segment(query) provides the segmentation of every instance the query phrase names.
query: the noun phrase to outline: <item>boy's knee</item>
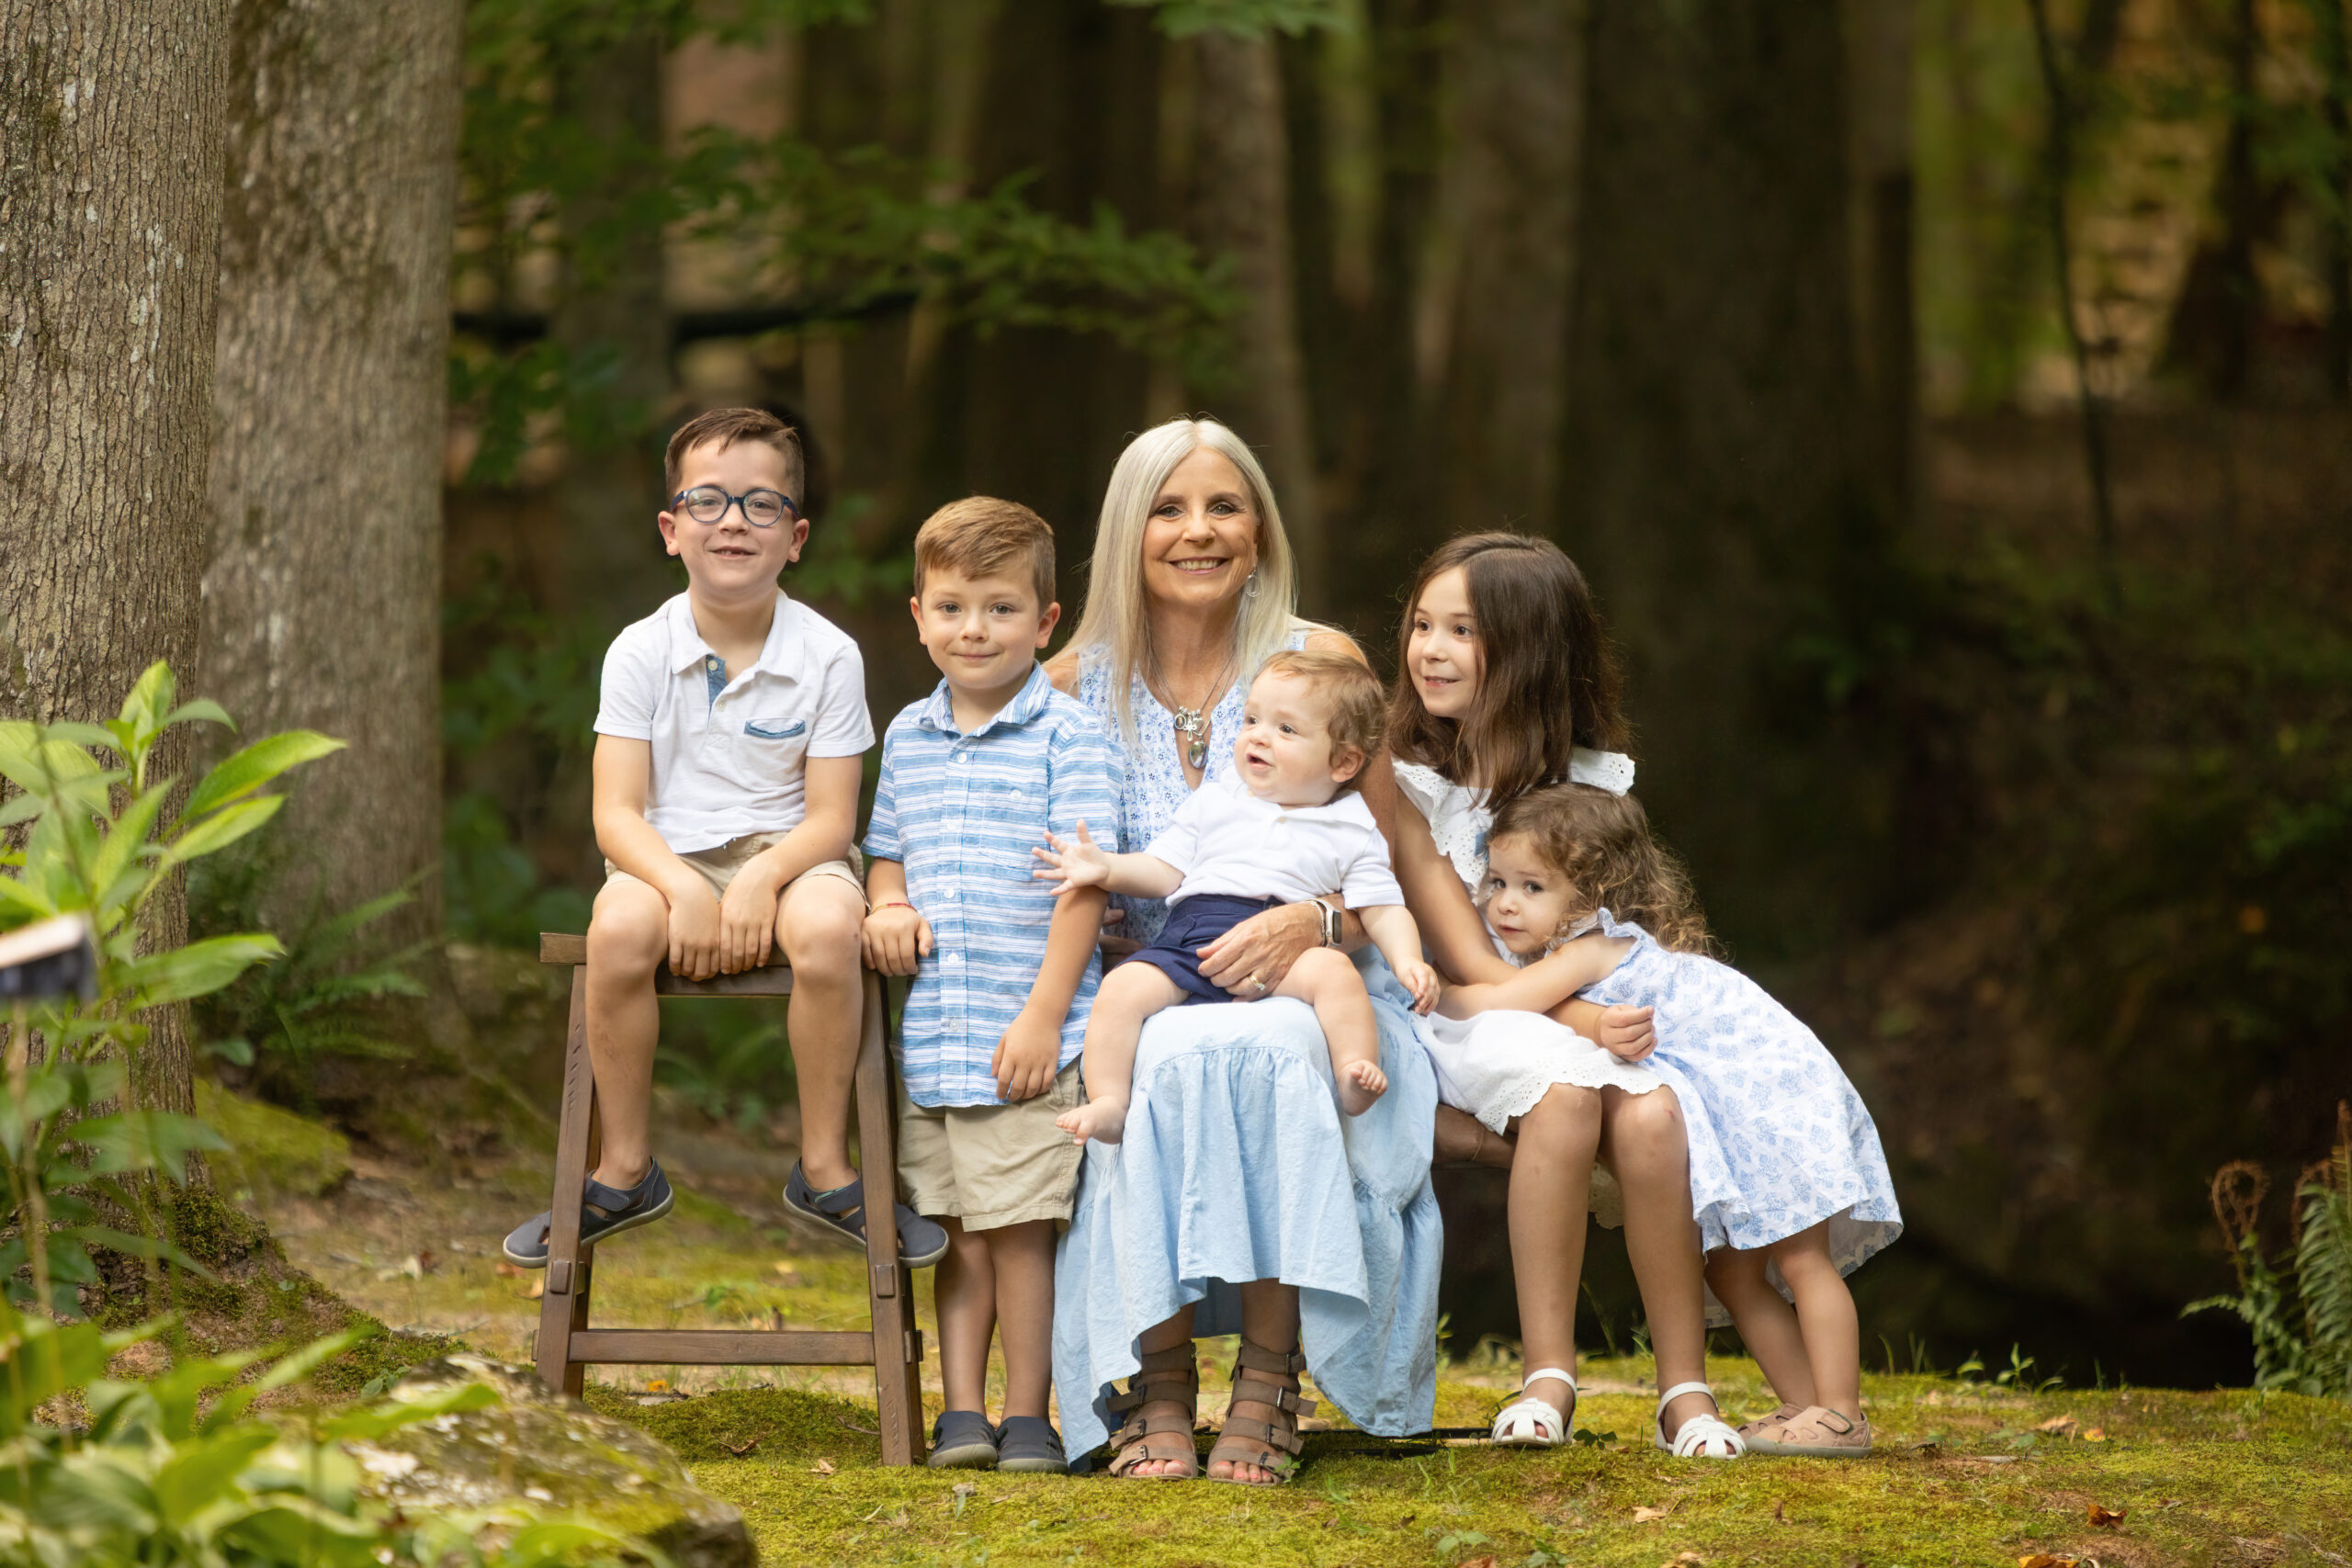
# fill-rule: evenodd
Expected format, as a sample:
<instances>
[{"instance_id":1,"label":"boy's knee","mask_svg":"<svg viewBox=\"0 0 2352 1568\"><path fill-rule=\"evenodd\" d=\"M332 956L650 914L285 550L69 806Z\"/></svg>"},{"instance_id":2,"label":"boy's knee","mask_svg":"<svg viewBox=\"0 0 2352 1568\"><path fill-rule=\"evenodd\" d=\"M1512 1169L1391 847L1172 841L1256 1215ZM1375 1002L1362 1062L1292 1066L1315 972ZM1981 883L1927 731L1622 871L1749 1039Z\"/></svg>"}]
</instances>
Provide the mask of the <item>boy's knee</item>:
<instances>
[{"instance_id":1,"label":"boy's knee","mask_svg":"<svg viewBox=\"0 0 2352 1568\"><path fill-rule=\"evenodd\" d=\"M626 975L641 971L649 977L669 951L668 907L650 887L640 890L616 887L596 901L586 939L587 960L592 969Z\"/></svg>"},{"instance_id":2,"label":"boy's knee","mask_svg":"<svg viewBox=\"0 0 2352 1568\"><path fill-rule=\"evenodd\" d=\"M779 909L776 935L788 961L796 969L821 964L838 970L845 964L854 969L859 952L859 936L863 917L862 901L849 892L847 884L829 876L824 881L840 885L842 895L834 897L831 887L808 890L797 897L788 897Z\"/></svg>"}]
</instances>

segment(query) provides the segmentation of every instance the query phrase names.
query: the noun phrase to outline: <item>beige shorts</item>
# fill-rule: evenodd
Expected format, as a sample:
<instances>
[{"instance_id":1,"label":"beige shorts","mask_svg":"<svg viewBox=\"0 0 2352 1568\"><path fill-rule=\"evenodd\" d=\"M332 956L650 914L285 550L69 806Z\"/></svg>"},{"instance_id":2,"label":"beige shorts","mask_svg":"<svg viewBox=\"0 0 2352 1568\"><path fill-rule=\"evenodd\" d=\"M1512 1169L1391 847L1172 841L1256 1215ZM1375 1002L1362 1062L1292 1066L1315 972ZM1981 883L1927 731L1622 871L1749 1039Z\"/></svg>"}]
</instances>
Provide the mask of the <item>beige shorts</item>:
<instances>
[{"instance_id":1,"label":"beige shorts","mask_svg":"<svg viewBox=\"0 0 2352 1568\"><path fill-rule=\"evenodd\" d=\"M959 1218L967 1230L985 1230L1046 1218L1066 1225L1071 1216L1083 1150L1054 1121L1083 1101L1080 1066L1075 1062L1061 1070L1045 1093L1020 1102L965 1107L921 1107L910 1102L902 1085L899 1090L899 1177L905 1201L924 1216Z\"/></svg>"},{"instance_id":2,"label":"beige shorts","mask_svg":"<svg viewBox=\"0 0 2352 1568\"><path fill-rule=\"evenodd\" d=\"M752 858L782 841L786 834L781 831L744 835L712 849L681 853L679 858L703 876L716 895L722 897L732 879ZM822 863L808 868L786 888L810 877L837 876L848 882L856 891L862 905L865 896L860 852L853 845L846 859ZM645 885L607 859L604 862L609 886L617 880Z\"/></svg>"}]
</instances>

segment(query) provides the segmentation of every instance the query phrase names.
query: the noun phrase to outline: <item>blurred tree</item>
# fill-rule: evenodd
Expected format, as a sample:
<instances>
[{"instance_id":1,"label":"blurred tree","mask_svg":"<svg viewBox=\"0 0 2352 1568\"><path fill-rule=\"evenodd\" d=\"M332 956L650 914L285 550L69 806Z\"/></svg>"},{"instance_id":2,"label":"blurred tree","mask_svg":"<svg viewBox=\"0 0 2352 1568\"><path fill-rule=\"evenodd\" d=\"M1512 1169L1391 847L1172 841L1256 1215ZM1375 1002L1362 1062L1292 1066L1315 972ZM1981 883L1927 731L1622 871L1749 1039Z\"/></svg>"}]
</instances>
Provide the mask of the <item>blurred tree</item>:
<instances>
[{"instance_id":1,"label":"blurred tree","mask_svg":"<svg viewBox=\"0 0 2352 1568\"><path fill-rule=\"evenodd\" d=\"M2325 344L2325 381L2331 395L2339 400L2352 396L2352 24L2345 0L2306 0L2314 17L2318 60L2323 80L2322 121L2327 133L2328 154L2323 162L2319 206L2324 232L2323 271L2329 301Z\"/></svg>"},{"instance_id":2,"label":"blurred tree","mask_svg":"<svg viewBox=\"0 0 2352 1568\"><path fill-rule=\"evenodd\" d=\"M1 207L7 241L0 249L0 715L48 722L110 717L141 672L158 659L192 665L199 638L198 601L222 202L218 160L227 97L226 0L164 0L135 8L102 0L0 0ZM192 1108L187 1043L175 1009L156 1019L133 1089L143 1104L183 1112ZM147 942L160 950L185 941L185 898L176 882L148 904ZM157 772L178 772L185 755L164 754Z\"/></svg>"},{"instance_id":3,"label":"blurred tree","mask_svg":"<svg viewBox=\"0 0 2352 1568\"><path fill-rule=\"evenodd\" d=\"M1424 370L1442 386L1441 514L1453 531L1504 526L1545 530L1555 518L1582 107L1584 0L1463 0L1457 7L1447 90L1453 127L1445 180L1452 214L1440 227L1457 252L1450 298L1437 302L1447 328L1442 362Z\"/></svg>"},{"instance_id":4,"label":"blurred tree","mask_svg":"<svg viewBox=\"0 0 2352 1568\"><path fill-rule=\"evenodd\" d=\"M442 464L446 434L449 271L454 215L462 0L237 0L227 143L227 189L205 612L207 682L243 721L260 730L312 728L348 740L349 752L313 771L290 802L291 840L305 848L264 912L280 929L294 929L317 900L337 909L391 891L437 865L442 817L438 691ZM390 921L410 941L438 931L439 897L432 886Z\"/></svg>"},{"instance_id":5,"label":"blurred tree","mask_svg":"<svg viewBox=\"0 0 2352 1568\"><path fill-rule=\"evenodd\" d=\"M1845 23L1849 39L1860 371L1868 405L1869 466L1877 507L1890 521L1906 518L1912 511L1918 415L1917 315L1914 276L1913 80L1916 65L1914 0L1845 0Z\"/></svg>"},{"instance_id":6,"label":"blurred tree","mask_svg":"<svg viewBox=\"0 0 2352 1568\"><path fill-rule=\"evenodd\" d=\"M1811 949L1868 904L1884 870L1878 779L1821 719L1869 671L1885 544L1860 471L1844 47L1836 0L1758 10L1726 0L1701 0L1679 10L1622 2L1596 5L1588 61L1589 128L1572 356L1572 492L1565 546L1593 575L1630 673L1630 709L1639 719L1645 800L1688 857L1723 928L1751 953Z\"/></svg>"},{"instance_id":7,"label":"blurred tree","mask_svg":"<svg viewBox=\"0 0 2352 1568\"><path fill-rule=\"evenodd\" d=\"M563 229L563 273L550 321L551 340L575 380L556 497L565 524L567 589L573 612L608 636L650 612L664 596L668 577L654 570L663 555L652 521L662 484L659 446L673 389L662 151L665 25L677 5L622 0L592 9L587 18L566 13L545 35L556 115L570 132L557 214Z\"/></svg>"}]
</instances>

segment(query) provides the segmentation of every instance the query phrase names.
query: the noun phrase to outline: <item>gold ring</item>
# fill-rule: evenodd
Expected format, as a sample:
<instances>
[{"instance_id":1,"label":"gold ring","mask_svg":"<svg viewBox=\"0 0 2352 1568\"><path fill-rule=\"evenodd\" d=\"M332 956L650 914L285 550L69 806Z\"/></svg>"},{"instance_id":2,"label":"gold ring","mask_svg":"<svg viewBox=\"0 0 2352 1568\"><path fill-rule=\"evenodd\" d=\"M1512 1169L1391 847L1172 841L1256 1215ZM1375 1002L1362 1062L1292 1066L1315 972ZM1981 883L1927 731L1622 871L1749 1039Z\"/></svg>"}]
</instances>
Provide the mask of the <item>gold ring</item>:
<instances>
[{"instance_id":1,"label":"gold ring","mask_svg":"<svg viewBox=\"0 0 2352 1568\"><path fill-rule=\"evenodd\" d=\"M1254 973L1248 977L1258 992L1261 994L1269 989L1268 984L1261 979Z\"/></svg>"}]
</instances>

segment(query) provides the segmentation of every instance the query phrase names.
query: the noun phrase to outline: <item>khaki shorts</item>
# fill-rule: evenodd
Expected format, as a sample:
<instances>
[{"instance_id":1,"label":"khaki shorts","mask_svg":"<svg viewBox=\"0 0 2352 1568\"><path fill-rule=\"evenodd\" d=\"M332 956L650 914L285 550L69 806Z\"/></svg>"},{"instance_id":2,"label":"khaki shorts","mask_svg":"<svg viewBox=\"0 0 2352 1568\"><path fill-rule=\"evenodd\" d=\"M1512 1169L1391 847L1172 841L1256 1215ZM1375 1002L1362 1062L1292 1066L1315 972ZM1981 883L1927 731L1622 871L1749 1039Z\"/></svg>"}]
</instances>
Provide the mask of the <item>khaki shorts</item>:
<instances>
[{"instance_id":1,"label":"khaki shorts","mask_svg":"<svg viewBox=\"0 0 2352 1568\"><path fill-rule=\"evenodd\" d=\"M703 876L717 896L722 897L732 879L752 858L782 841L786 834L780 831L744 835L712 849L681 853L679 858ZM859 852L853 846L846 859L819 863L808 868L786 889L811 877L836 876L845 880L855 889L863 905L865 892ZM618 880L645 885L607 859L604 862L608 886Z\"/></svg>"},{"instance_id":2,"label":"khaki shorts","mask_svg":"<svg viewBox=\"0 0 2352 1568\"><path fill-rule=\"evenodd\" d=\"M1072 1214L1082 1151L1054 1121L1083 1102L1080 1064L1074 1063L1060 1071L1046 1092L1022 1102L965 1107L918 1107L899 1089L899 1178L905 1201L922 1215L959 1219L967 1230L986 1230L1046 1218L1066 1225Z\"/></svg>"}]
</instances>

